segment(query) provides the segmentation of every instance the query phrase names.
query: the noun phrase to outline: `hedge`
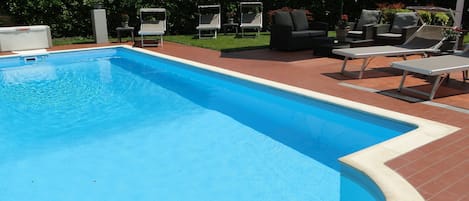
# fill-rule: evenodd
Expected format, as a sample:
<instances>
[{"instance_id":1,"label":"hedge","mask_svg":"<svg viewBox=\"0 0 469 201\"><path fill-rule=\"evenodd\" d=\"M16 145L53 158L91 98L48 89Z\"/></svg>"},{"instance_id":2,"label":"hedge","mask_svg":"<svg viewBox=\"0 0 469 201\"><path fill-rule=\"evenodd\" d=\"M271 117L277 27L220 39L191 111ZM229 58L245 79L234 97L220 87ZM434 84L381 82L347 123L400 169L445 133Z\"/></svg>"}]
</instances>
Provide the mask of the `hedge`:
<instances>
[{"instance_id":1,"label":"hedge","mask_svg":"<svg viewBox=\"0 0 469 201\"><path fill-rule=\"evenodd\" d=\"M137 12L138 8L145 7L165 7L168 12L168 32L171 34L186 34L195 33L195 28L197 24L197 4L221 4L223 14L233 11L236 12L239 1L225 0L155 0L2 0L0 7L0 26L12 25L1 20L10 19L6 16L12 16L15 25L21 25L44 24L51 26L53 37L83 36L84 37L92 35L91 20L90 11L96 3L102 3L107 11L108 29L111 35L115 35L115 28L121 25L121 14L124 13L128 14L130 19L129 26L138 26ZM264 0L264 14L271 10L278 9L284 7L309 9L312 13L315 20L328 21L333 26L337 21L342 8L339 0ZM375 9L379 3L383 1L369 0L343 0L344 4L343 9L343 13L349 14L351 19L358 18L362 8L371 9ZM419 4L424 5L429 2L426 0L405 0L403 1L384 1L390 3L401 2L407 5ZM437 5L443 7L454 8L456 1L444 1ZM226 22L226 16L222 15L222 20ZM267 23L265 27L269 27Z\"/></svg>"}]
</instances>

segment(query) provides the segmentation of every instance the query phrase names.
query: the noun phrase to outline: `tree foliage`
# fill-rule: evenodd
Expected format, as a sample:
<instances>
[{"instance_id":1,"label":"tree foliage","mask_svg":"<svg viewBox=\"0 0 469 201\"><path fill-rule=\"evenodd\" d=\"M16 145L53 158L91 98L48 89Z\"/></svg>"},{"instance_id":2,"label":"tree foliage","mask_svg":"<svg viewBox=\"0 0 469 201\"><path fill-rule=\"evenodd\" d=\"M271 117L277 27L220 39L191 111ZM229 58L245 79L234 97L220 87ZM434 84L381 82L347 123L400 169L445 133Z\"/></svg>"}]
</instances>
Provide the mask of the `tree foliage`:
<instances>
[{"instance_id":1,"label":"tree foliage","mask_svg":"<svg viewBox=\"0 0 469 201\"><path fill-rule=\"evenodd\" d=\"M194 33L198 22L197 17L197 5L210 4L221 4L222 12L222 22L226 21L226 13L237 13L237 6L240 1L228 0L113 0L2 0L0 7L0 16L5 15L13 17L16 23L20 25L46 24L50 26L52 31L53 37L84 36L92 35L91 18L90 11L96 3L102 4L107 11L108 29L111 35L115 34L115 28L121 25L121 15L124 13L129 15L129 25L139 27L138 12L138 8L149 7L163 7L167 9L168 13L168 32L175 34L181 34ZM316 20L326 21L333 25L337 22L341 12L349 15L351 19L358 18L362 9L375 9L378 3L396 3L400 2L406 5L423 5L432 4L443 7L451 8L455 7L456 1L416 0L387 1L379 0L343 0L343 8L339 0L264 0L264 13L284 7L308 9L312 12L312 17ZM239 14L236 14L235 19L239 19Z\"/></svg>"}]
</instances>

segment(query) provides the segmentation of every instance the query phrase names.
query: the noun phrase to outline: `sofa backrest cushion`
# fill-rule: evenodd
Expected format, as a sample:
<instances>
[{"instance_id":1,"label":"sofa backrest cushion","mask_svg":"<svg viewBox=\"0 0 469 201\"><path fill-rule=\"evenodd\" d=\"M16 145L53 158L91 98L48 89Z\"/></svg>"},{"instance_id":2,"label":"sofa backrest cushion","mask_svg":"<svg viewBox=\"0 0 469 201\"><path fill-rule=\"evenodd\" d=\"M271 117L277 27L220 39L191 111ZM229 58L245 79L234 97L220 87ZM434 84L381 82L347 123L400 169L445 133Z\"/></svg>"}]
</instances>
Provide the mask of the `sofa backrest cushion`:
<instances>
[{"instance_id":1,"label":"sofa backrest cushion","mask_svg":"<svg viewBox=\"0 0 469 201\"><path fill-rule=\"evenodd\" d=\"M362 30L362 28L364 25L371 24L377 24L379 21L381 17L381 11L377 10L369 10L363 9L361 13L360 19L359 19L357 24L355 30Z\"/></svg>"},{"instance_id":2,"label":"sofa backrest cushion","mask_svg":"<svg viewBox=\"0 0 469 201\"><path fill-rule=\"evenodd\" d=\"M283 11L279 11L275 13L274 18L274 23L278 25L288 26L292 28L292 29L294 28L292 19L289 12Z\"/></svg>"},{"instance_id":3,"label":"sofa backrest cushion","mask_svg":"<svg viewBox=\"0 0 469 201\"><path fill-rule=\"evenodd\" d=\"M308 30L309 26L306 14L304 10L294 10L290 13L293 21L293 23L295 27L295 31L299 31Z\"/></svg>"},{"instance_id":4,"label":"sofa backrest cushion","mask_svg":"<svg viewBox=\"0 0 469 201\"><path fill-rule=\"evenodd\" d=\"M402 33L402 28L408 26L417 26L418 24L419 19L416 13L414 12L403 12L399 13L396 13L393 20L392 25L390 32L393 33Z\"/></svg>"}]
</instances>

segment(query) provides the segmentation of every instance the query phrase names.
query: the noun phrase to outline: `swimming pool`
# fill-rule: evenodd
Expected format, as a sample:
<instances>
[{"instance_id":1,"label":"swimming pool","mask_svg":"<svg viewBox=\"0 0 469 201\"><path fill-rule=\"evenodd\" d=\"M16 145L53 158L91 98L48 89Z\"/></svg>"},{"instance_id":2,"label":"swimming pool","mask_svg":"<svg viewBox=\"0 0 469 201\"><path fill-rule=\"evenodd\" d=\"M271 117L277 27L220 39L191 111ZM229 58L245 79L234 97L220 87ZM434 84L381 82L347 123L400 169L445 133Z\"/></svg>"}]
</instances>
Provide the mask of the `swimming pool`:
<instances>
[{"instance_id":1,"label":"swimming pool","mask_svg":"<svg viewBox=\"0 0 469 201\"><path fill-rule=\"evenodd\" d=\"M22 57L8 57L0 61L2 83L0 89L0 152L3 156L0 160L0 196L7 200L335 200L347 199L341 196L341 167L338 158L415 129L415 125L404 123L317 100L187 65L179 62L152 56L124 48L103 48L105 49L54 53L27 63ZM364 190L363 196L368 196L369 192ZM382 199L378 192L375 198Z\"/></svg>"}]
</instances>

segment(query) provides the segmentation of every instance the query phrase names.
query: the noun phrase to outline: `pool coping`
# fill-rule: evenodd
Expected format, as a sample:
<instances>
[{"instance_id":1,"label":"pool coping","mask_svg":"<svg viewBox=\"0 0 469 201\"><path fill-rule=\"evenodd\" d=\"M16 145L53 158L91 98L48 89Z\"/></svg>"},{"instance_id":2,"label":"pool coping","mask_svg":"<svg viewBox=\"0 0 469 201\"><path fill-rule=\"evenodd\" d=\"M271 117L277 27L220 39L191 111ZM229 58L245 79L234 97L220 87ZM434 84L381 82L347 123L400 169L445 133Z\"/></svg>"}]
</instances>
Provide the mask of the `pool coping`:
<instances>
[{"instance_id":1,"label":"pool coping","mask_svg":"<svg viewBox=\"0 0 469 201\"><path fill-rule=\"evenodd\" d=\"M84 48L68 50L51 51L50 53L57 53L83 50L104 49L122 47L162 58L169 59L203 69L264 85L299 95L328 102L348 108L365 112L386 118L409 123L418 126L418 128L406 133L375 145L361 150L340 158L340 161L360 171L372 179L380 189L388 201L423 201L423 198L411 184L396 172L387 166L386 162L424 145L446 136L460 129L459 128L449 125L384 109L317 92L253 76L222 68L159 53L145 49L132 47L128 45L117 45L115 46Z\"/></svg>"}]
</instances>

